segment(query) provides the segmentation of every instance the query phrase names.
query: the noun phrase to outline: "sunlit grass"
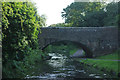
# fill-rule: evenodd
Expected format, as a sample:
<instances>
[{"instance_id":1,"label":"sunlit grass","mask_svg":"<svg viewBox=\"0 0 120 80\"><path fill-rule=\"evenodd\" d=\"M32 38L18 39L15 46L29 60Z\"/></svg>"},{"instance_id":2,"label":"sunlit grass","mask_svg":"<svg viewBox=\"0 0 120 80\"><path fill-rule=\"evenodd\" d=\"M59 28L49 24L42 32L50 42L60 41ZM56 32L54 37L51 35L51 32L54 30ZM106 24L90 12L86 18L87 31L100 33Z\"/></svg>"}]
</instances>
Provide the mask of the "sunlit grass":
<instances>
[{"instance_id":1,"label":"sunlit grass","mask_svg":"<svg viewBox=\"0 0 120 80\"><path fill-rule=\"evenodd\" d=\"M103 68L107 71L111 71L111 70L117 73L118 73L118 69L119 70L118 67L118 61L113 61L107 60L109 61L105 60L97 60L89 59L85 59L87 60L82 60L80 61L86 63L84 64L89 64L94 66L95 68L96 66L99 67L101 70ZM119 72L120 72L120 71L119 71Z\"/></svg>"},{"instance_id":2,"label":"sunlit grass","mask_svg":"<svg viewBox=\"0 0 120 80\"><path fill-rule=\"evenodd\" d=\"M120 67L120 61L113 61L115 60L119 60L118 57L118 52L119 50L115 52L114 53L102 56L94 58L95 59L88 59L90 58L84 59L79 59L77 60L86 64L92 65L93 67L97 67L96 66L102 70L104 70L110 72L112 71L117 73L120 72L119 65ZM101 60L100 61L100 59L101 59Z\"/></svg>"}]
</instances>

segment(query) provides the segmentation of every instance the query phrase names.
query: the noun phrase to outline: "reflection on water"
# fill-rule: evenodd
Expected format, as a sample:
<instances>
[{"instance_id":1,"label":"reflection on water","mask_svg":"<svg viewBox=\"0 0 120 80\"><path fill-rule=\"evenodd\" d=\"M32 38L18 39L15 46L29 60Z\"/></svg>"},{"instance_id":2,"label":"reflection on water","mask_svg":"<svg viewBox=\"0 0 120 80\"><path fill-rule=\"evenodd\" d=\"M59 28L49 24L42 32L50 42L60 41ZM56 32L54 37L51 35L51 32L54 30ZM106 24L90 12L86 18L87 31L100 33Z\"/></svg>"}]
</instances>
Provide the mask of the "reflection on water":
<instances>
[{"instance_id":1,"label":"reflection on water","mask_svg":"<svg viewBox=\"0 0 120 80\"><path fill-rule=\"evenodd\" d=\"M37 78L39 80L49 80L47 79L52 80L73 80L77 78L110 78L110 75L107 75L107 73L104 73L96 69L83 65L82 66L79 62L72 60L74 59L68 59L65 55L56 53L49 53L49 56L53 56L52 57L51 59L44 62L45 63L47 64L39 64L35 67L37 68L32 71L33 74L31 75L27 75L26 78ZM40 68L37 67L41 66L40 67Z\"/></svg>"}]
</instances>

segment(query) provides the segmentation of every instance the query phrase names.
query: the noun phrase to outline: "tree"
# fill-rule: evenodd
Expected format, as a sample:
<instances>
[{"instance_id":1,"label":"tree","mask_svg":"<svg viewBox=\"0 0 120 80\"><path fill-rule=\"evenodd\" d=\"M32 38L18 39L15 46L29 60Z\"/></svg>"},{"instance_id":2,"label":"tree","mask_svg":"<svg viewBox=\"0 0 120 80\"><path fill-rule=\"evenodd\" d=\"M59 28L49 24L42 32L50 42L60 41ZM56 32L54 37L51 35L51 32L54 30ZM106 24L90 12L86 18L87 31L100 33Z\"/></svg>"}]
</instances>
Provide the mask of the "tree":
<instances>
[{"instance_id":1,"label":"tree","mask_svg":"<svg viewBox=\"0 0 120 80\"><path fill-rule=\"evenodd\" d=\"M118 11L118 3L116 2L112 2L108 4L105 9L106 9L106 15L104 19L104 26L118 26L118 21L119 17L117 16L119 16Z\"/></svg>"},{"instance_id":2,"label":"tree","mask_svg":"<svg viewBox=\"0 0 120 80\"><path fill-rule=\"evenodd\" d=\"M110 26L117 26L118 21L119 17L118 10L118 3L116 2L112 2L108 4L104 3L96 2L75 2L73 3L69 5L71 6L67 6L64 10L63 8L62 16L65 20L65 23L69 23L72 24L73 28L74 26L77 27L95 27Z\"/></svg>"},{"instance_id":3,"label":"tree","mask_svg":"<svg viewBox=\"0 0 120 80\"><path fill-rule=\"evenodd\" d=\"M3 38L2 36L3 52L3 64L7 63L6 62L6 61L11 60L23 60L24 56L25 54L26 56L26 52L28 48L29 47L33 49L36 49L38 44L37 40L39 31L41 26L45 24L45 22L44 22L42 17L37 14L37 10L33 3L29 2L3 2L2 5L2 34Z\"/></svg>"},{"instance_id":4,"label":"tree","mask_svg":"<svg viewBox=\"0 0 120 80\"><path fill-rule=\"evenodd\" d=\"M100 15L103 14L104 15L105 14L103 8L104 4L103 4L99 2L92 2L94 3L90 2L75 2L73 3L69 6L67 8L63 9L62 16L65 20L65 23L71 23L73 27L74 26L79 27L89 26L87 27L92 26L100 26L103 24L101 23L100 25L100 22L102 18L102 15L101 17L99 15ZM97 20L99 17L100 19L100 20ZM98 12L99 14L98 16ZM96 23L95 21L96 20Z\"/></svg>"},{"instance_id":5,"label":"tree","mask_svg":"<svg viewBox=\"0 0 120 80\"><path fill-rule=\"evenodd\" d=\"M71 27L71 24L69 23L56 23L58 24L53 24L47 27Z\"/></svg>"}]
</instances>

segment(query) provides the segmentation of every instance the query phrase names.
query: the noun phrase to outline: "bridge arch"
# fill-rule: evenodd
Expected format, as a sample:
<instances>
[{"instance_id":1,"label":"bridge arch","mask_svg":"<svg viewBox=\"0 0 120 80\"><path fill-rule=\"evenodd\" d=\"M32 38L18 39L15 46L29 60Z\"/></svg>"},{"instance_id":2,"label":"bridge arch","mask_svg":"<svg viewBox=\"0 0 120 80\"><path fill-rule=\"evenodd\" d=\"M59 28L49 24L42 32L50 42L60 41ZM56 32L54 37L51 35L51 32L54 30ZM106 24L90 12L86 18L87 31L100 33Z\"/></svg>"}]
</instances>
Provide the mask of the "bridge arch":
<instances>
[{"instance_id":1,"label":"bridge arch","mask_svg":"<svg viewBox=\"0 0 120 80\"><path fill-rule=\"evenodd\" d=\"M100 56L114 52L117 48L118 50L118 29L115 27L53 27L55 28L51 27L43 27L45 28L41 28L41 30L38 36L39 40L39 45L41 50L42 49L47 45L53 42L55 42L65 40L72 41L76 43L77 41L77 44L81 45L81 46L86 52L87 53L93 53L93 55L91 56L95 57Z\"/></svg>"},{"instance_id":2,"label":"bridge arch","mask_svg":"<svg viewBox=\"0 0 120 80\"><path fill-rule=\"evenodd\" d=\"M83 49L85 53L85 57L89 58L93 57L93 54L89 47L87 47L87 45L74 41L66 40L63 40L59 41L54 41L49 43L45 45L42 49L44 52L44 49L48 47L49 45L57 43L65 44L68 43L72 43L78 47L79 48Z\"/></svg>"}]
</instances>

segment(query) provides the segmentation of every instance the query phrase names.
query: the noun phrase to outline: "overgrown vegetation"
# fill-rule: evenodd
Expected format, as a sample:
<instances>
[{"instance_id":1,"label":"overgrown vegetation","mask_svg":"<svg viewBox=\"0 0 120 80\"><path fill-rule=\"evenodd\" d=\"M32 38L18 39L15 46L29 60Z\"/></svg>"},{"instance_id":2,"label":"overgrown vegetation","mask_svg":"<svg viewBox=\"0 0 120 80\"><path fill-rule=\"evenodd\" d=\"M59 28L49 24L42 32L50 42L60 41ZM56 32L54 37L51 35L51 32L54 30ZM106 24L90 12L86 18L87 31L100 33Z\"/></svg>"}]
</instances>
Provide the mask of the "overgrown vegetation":
<instances>
[{"instance_id":1,"label":"overgrown vegetation","mask_svg":"<svg viewBox=\"0 0 120 80\"><path fill-rule=\"evenodd\" d=\"M2 45L2 53L3 71L3 78L21 78L26 75L27 69L28 68L36 62L41 60L41 55L45 56L44 55L39 49L38 44L38 34L40 30L40 27L45 26L45 18L42 17L37 14L37 10L34 4L30 2L3 2L2 5Z\"/></svg>"}]
</instances>

